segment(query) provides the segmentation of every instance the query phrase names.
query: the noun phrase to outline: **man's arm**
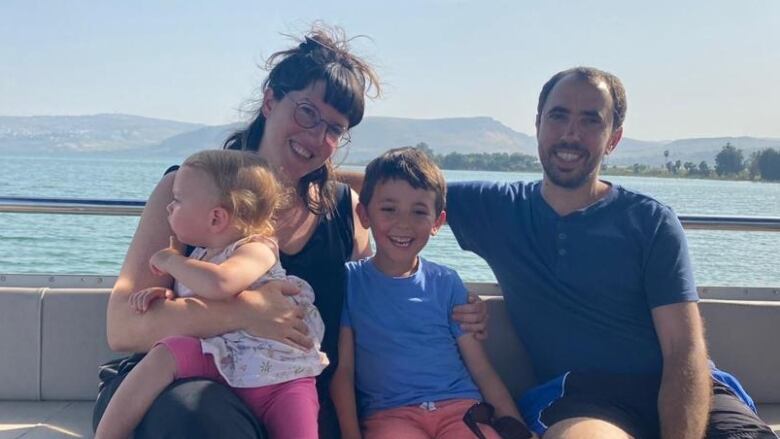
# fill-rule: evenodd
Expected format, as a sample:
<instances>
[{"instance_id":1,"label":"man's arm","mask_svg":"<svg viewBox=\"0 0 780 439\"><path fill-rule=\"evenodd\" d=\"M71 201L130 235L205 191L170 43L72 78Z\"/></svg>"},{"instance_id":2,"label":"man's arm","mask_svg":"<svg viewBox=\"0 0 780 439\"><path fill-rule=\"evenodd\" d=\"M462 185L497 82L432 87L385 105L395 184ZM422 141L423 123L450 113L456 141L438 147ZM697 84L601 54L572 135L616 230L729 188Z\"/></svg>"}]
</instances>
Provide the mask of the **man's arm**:
<instances>
[{"instance_id":1,"label":"man's arm","mask_svg":"<svg viewBox=\"0 0 780 439\"><path fill-rule=\"evenodd\" d=\"M661 435L662 439L701 439L704 435L711 404L711 379L702 322L697 304L692 301L655 307L652 311L652 316L663 355L663 371L658 403L660 419Z\"/></svg>"},{"instance_id":2,"label":"man's arm","mask_svg":"<svg viewBox=\"0 0 780 439\"><path fill-rule=\"evenodd\" d=\"M350 186L353 190L359 194L362 188L365 177L364 172L356 171L347 171L342 169L336 170L336 179Z\"/></svg>"},{"instance_id":3,"label":"man's arm","mask_svg":"<svg viewBox=\"0 0 780 439\"><path fill-rule=\"evenodd\" d=\"M339 363L332 379L330 389L331 397L335 407L343 439L360 439L361 435L358 418L354 385L354 336L351 328L341 326L338 343Z\"/></svg>"},{"instance_id":4,"label":"man's arm","mask_svg":"<svg viewBox=\"0 0 780 439\"><path fill-rule=\"evenodd\" d=\"M372 251L369 238L369 230L363 227L357 214L357 206L359 202L359 195L353 190L351 191L353 223L354 231L354 242L351 260L356 261L368 257L372 255ZM355 174L359 175L361 186L362 184L362 174Z\"/></svg>"}]
</instances>

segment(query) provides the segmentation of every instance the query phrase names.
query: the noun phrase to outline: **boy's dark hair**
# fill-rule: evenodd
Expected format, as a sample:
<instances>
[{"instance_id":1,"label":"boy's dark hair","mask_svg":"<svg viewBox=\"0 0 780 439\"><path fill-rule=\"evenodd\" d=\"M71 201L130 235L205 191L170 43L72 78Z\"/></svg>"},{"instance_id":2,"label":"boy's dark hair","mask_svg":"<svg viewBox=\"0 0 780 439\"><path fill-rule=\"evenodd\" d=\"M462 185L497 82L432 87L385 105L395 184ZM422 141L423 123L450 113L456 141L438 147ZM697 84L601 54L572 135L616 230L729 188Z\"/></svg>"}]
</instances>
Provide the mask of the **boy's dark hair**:
<instances>
[{"instance_id":1,"label":"boy's dark hair","mask_svg":"<svg viewBox=\"0 0 780 439\"><path fill-rule=\"evenodd\" d=\"M435 208L437 217L444 210L446 197L446 184L442 172L431 158L421 150L411 147L403 147L389 150L369 163L366 168L365 177L359 197L360 204L367 206L371 200L376 186L380 183L390 180L401 180L410 184L413 188L434 191L436 195Z\"/></svg>"}]
</instances>

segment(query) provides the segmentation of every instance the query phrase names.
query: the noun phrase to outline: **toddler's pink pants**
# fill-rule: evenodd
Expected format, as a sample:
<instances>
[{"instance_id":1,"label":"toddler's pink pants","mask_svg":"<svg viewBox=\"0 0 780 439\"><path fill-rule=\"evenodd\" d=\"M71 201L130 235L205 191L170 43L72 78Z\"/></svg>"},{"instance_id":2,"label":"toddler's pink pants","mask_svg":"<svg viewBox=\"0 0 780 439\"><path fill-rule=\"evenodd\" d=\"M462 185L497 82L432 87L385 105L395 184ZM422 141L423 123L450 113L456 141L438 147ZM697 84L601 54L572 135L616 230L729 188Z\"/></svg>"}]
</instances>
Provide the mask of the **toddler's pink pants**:
<instances>
[{"instance_id":1,"label":"toddler's pink pants","mask_svg":"<svg viewBox=\"0 0 780 439\"><path fill-rule=\"evenodd\" d=\"M202 352L200 339L192 337L175 336L164 339L157 343L168 349L173 356L177 365L176 378L185 378L200 377L210 379L228 386L248 406L264 426L272 439L300 438L305 439L318 439L318 414L319 406L314 377L301 378L283 383L253 388L237 388L229 386L216 368L213 356Z\"/></svg>"}]
</instances>

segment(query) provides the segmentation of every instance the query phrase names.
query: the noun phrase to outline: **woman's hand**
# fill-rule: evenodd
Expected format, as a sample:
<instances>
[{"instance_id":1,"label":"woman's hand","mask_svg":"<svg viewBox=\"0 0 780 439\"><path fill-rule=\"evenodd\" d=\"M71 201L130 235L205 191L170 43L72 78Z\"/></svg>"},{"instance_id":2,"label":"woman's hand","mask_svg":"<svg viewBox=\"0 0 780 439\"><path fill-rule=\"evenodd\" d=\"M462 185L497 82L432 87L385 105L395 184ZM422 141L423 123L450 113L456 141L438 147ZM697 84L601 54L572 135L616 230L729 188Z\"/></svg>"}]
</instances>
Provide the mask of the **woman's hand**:
<instances>
[{"instance_id":1,"label":"woman's hand","mask_svg":"<svg viewBox=\"0 0 780 439\"><path fill-rule=\"evenodd\" d=\"M302 307L292 303L286 296L296 295L301 291L294 283L286 281L273 281L265 284L256 290L248 290L241 293L236 297L240 303L239 326L252 335L276 340L297 348L307 350L313 347L313 343L308 334L308 328L303 320L304 314Z\"/></svg>"},{"instance_id":2,"label":"woman's hand","mask_svg":"<svg viewBox=\"0 0 780 439\"><path fill-rule=\"evenodd\" d=\"M486 305L477 294L470 292L468 295L468 303L456 306L453 309L452 318L460 324L463 331L473 334L476 339L482 341L486 340L488 336L487 331L487 323L488 317Z\"/></svg>"}]
</instances>

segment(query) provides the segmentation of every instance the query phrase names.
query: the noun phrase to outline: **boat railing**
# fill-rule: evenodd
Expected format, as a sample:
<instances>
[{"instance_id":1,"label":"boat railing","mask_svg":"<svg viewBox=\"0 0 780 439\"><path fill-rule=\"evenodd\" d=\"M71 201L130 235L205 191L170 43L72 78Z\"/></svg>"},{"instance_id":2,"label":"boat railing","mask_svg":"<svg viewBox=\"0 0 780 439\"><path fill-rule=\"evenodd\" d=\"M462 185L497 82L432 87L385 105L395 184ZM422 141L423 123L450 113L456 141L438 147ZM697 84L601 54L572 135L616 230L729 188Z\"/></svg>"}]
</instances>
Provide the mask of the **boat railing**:
<instances>
[{"instance_id":1,"label":"boat railing","mask_svg":"<svg viewBox=\"0 0 780 439\"><path fill-rule=\"evenodd\" d=\"M32 197L0 197L0 213L60 214L124 216L140 216L146 204L142 200L102 199L54 198ZM679 218L684 228L691 230L767 231L780 232L780 217L740 216L708 215L689 215L681 214Z\"/></svg>"},{"instance_id":2,"label":"boat railing","mask_svg":"<svg viewBox=\"0 0 780 439\"><path fill-rule=\"evenodd\" d=\"M0 213L49 214L130 216L140 216L146 203L139 200L54 198L28 197L0 197ZM684 228L691 230L708 230L754 232L780 232L780 217L704 215L688 215L682 214L679 218ZM116 277L108 276L9 274L0 274L0 286L11 285L22 287L55 287L76 288L81 287L92 288L111 287ZM706 286L698 288L701 297L711 299L762 301L780 301L780 287L740 287ZM473 283L469 285L484 295L500 295L501 291L495 283Z\"/></svg>"},{"instance_id":3,"label":"boat railing","mask_svg":"<svg viewBox=\"0 0 780 439\"><path fill-rule=\"evenodd\" d=\"M140 216L145 206L145 201L136 200L104 199L51 198L34 197L0 197L0 212L9 213L54 214L95 215L120 216Z\"/></svg>"}]
</instances>

